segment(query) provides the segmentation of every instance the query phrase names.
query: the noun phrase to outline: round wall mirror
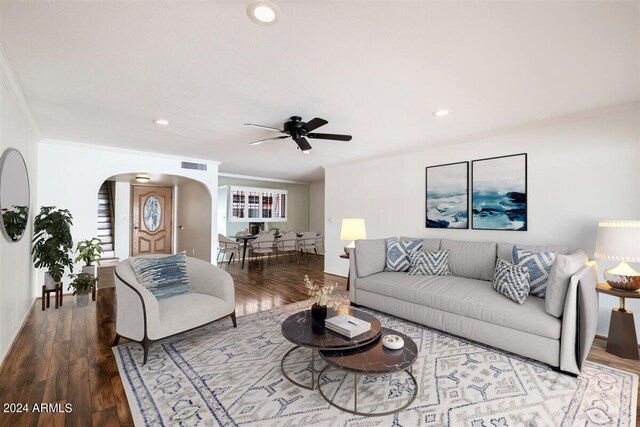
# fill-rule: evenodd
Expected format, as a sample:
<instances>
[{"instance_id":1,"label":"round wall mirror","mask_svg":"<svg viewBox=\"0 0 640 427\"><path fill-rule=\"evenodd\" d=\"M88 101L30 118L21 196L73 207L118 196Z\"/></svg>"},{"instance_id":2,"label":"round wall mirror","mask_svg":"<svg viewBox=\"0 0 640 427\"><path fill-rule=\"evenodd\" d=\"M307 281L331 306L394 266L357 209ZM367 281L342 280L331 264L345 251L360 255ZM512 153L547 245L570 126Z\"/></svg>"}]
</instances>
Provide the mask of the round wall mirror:
<instances>
[{"instance_id":1,"label":"round wall mirror","mask_svg":"<svg viewBox=\"0 0 640 427\"><path fill-rule=\"evenodd\" d=\"M5 238L11 242L16 242L21 239L27 227L29 214L30 191L28 173L24 159L20 152L15 149L10 148L5 150L0 159L0 204L1 216L0 227Z\"/></svg>"}]
</instances>

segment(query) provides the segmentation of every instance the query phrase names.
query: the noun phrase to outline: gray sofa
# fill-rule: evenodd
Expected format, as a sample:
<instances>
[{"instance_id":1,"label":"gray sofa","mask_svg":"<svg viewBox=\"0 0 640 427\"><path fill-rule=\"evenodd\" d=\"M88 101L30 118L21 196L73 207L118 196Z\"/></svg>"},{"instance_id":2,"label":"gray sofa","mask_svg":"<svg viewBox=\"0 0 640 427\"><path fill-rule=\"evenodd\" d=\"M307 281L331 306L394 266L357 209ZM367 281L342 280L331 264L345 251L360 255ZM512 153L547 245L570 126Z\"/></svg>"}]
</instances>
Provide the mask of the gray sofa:
<instances>
[{"instance_id":1,"label":"gray sofa","mask_svg":"<svg viewBox=\"0 0 640 427\"><path fill-rule=\"evenodd\" d=\"M595 265L587 261L586 253L572 251L564 247L546 247L519 245L536 252L550 250L560 254L552 267L551 276L555 275L554 282L563 284L549 289L546 300L529 294L522 306L494 290L491 283L497 257L512 261L511 252L514 244L487 242L467 242L443 239L424 239L422 251L432 251L442 249L449 249L449 266L452 276L409 276L406 272L384 272L386 257L386 239L358 240L350 255L350 299L353 304L368 307L459 336L540 361L567 373L579 374L594 339L598 315L598 297L595 289L597 282Z\"/></svg>"}]
</instances>

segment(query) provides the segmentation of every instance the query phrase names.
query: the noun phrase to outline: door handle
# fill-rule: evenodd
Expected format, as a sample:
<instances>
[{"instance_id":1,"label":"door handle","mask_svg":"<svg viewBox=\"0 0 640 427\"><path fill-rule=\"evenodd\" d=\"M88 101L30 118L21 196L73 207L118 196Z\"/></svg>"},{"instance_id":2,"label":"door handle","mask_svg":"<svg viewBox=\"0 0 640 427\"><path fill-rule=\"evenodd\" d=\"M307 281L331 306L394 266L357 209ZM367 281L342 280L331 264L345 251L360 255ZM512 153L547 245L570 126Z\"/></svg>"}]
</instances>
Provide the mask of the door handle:
<instances>
[{"instance_id":1,"label":"door handle","mask_svg":"<svg viewBox=\"0 0 640 427\"><path fill-rule=\"evenodd\" d=\"M138 230L138 227L136 226L135 225L134 230Z\"/></svg>"}]
</instances>

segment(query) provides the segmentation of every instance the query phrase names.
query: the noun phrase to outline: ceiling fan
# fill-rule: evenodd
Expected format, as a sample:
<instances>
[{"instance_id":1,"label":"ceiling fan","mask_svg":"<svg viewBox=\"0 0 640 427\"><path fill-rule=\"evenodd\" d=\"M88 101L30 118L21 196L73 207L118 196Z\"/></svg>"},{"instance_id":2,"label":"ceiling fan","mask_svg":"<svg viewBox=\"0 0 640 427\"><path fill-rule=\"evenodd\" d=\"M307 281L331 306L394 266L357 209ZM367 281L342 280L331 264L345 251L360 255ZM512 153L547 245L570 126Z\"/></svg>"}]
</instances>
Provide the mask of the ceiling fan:
<instances>
[{"instance_id":1,"label":"ceiling fan","mask_svg":"<svg viewBox=\"0 0 640 427\"><path fill-rule=\"evenodd\" d=\"M352 135L329 134L312 132L316 129L327 124L329 122L321 118L315 118L307 122L302 121L302 118L298 116L292 116L289 120L283 124L283 129L278 129L273 127L249 123L245 123L245 126L249 126L279 132L283 135L251 142L250 145L256 145L275 140L290 138L294 140L300 150L304 153L309 153L312 147L306 138L345 141L351 141Z\"/></svg>"}]
</instances>

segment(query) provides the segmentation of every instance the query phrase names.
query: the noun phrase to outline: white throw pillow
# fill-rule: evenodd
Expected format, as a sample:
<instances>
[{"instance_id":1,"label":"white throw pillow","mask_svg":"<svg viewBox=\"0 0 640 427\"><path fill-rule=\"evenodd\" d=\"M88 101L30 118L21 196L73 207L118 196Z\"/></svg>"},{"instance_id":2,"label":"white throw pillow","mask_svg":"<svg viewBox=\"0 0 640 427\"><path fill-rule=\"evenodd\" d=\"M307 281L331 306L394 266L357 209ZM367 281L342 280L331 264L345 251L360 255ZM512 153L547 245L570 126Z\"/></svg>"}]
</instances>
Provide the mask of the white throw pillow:
<instances>
[{"instance_id":1,"label":"white throw pillow","mask_svg":"<svg viewBox=\"0 0 640 427\"><path fill-rule=\"evenodd\" d=\"M546 287L546 296L545 307L547 312L556 317L561 317L563 313L566 296L570 282L571 276L580 270L588 262L588 257L585 251L579 249L570 255L558 255L551 269Z\"/></svg>"}]
</instances>

